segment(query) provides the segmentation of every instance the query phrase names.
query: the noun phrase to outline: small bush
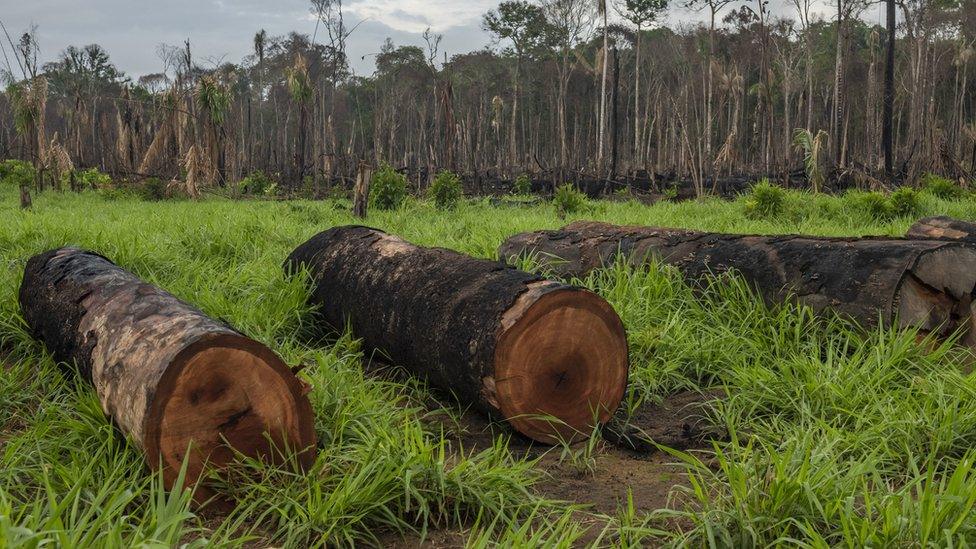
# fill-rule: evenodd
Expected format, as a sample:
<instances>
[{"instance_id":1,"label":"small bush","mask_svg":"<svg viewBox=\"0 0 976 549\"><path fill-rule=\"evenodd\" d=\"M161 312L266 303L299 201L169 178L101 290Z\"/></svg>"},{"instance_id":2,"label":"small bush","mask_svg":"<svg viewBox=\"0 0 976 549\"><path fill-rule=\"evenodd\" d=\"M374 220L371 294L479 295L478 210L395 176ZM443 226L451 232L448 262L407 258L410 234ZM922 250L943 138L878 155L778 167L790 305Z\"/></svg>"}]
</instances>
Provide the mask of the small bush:
<instances>
[{"instance_id":1,"label":"small bush","mask_svg":"<svg viewBox=\"0 0 976 549\"><path fill-rule=\"evenodd\" d=\"M745 210L747 217L754 219L760 219L778 217L784 213L785 206L787 195L784 189L771 183L768 180L764 179L752 185L749 195L745 203Z\"/></svg>"},{"instance_id":2,"label":"small bush","mask_svg":"<svg viewBox=\"0 0 976 549\"><path fill-rule=\"evenodd\" d=\"M938 198L948 200L959 198L965 194L965 190L953 181L943 177L929 173L923 176L921 181L923 190L928 193Z\"/></svg>"},{"instance_id":3,"label":"small bush","mask_svg":"<svg viewBox=\"0 0 976 549\"><path fill-rule=\"evenodd\" d=\"M370 201L372 206L378 209L385 210L398 208L407 197L407 182L405 176L395 171L391 166L385 164L372 175L370 187Z\"/></svg>"},{"instance_id":4,"label":"small bush","mask_svg":"<svg viewBox=\"0 0 976 549\"><path fill-rule=\"evenodd\" d=\"M895 214L891 200L880 192L848 191L844 196L844 200L854 209L860 214L865 215L880 221L891 219Z\"/></svg>"},{"instance_id":5,"label":"small bush","mask_svg":"<svg viewBox=\"0 0 976 549\"><path fill-rule=\"evenodd\" d=\"M515 180L513 186L514 195L527 195L531 193L532 187L532 182L530 178L527 174L520 174Z\"/></svg>"},{"instance_id":6,"label":"small bush","mask_svg":"<svg viewBox=\"0 0 976 549\"><path fill-rule=\"evenodd\" d=\"M440 172L435 178L429 190L429 194L433 199L438 209L450 209L454 208L462 196L463 192L462 185L459 177L452 172L444 170Z\"/></svg>"},{"instance_id":7,"label":"small bush","mask_svg":"<svg viewBox=\"0 0 976 549\"><path fill-rule=\"evenodd\" d=\"M572 183L567 183L557 188L553 198L553 202L559 212L564 213L572 213L581 210L586 204L586 197L582 192L578 191Z\"/></svg>"},{"instance_id":8,"label":"small bush","mask_svg":"<svg viewBox=\"0 0 976 549\"><path fill-rule=\"evenodd\" d=\"M918 216L922 210L920 201L919 194L916 190L910 187L901 187L890 195L889 199L891 203L891 207L892 211L895 216Z\"/></svg>"},{"instance_id":9,"label":"small bush","mask_svg":"<svg viewBox=\"0 0 976 549\"><path fill-rule=\"evenodd\" d=\"M238 188L241 193L247 195L270 195L275 193L277 189L277 183L261 170L258 170L251 173L238 183Z\"/></svg>"},{"instance_id":10,"label":"small bush","mask_svg":"<svg viewBox=\"0 0 976 549\"><path fill-rule=\"evenodd\" d=\"M85 169L77 169L72 172L66 173L61 176L61 183L63 187L69 188L72 174L74 174L76 188L81 189L88 189L95 190L107 188L112 185L112 177L100 171L96 167Z\"/></svg>"},{"instance_id":11,"label":"small bush","mask_svg":"<svg viewBox=\"0 0 976 549\"><path fill-rule=\"evenodd\" d=\"M151 177L144 180L138 189L140 197L144 200L149 201L159 201L167 199L167 182L155 177Z\"/></svg>"},{"instance_id":12,"label":"small bush","mask_svg":"<svg viewBox=\"0 0 976 549\"><path fill-rule=\"evenodd\" d=\"M13 159L9 159L0 163L0 183L12 185L18 187L32 184L35 178L35 171L33 165L25 161Z\"/></svg>"}]
</instances>

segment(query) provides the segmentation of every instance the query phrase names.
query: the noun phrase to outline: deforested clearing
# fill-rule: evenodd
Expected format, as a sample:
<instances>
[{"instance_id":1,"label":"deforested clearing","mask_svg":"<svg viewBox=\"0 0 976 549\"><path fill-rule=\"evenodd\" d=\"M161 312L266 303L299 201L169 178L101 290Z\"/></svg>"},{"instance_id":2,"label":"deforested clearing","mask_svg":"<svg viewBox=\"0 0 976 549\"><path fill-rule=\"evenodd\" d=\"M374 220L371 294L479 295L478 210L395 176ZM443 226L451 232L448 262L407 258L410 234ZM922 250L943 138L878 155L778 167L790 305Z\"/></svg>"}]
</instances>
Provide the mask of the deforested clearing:
<instances>
[{"instance_id":1,"label":"deforested clearing","mask_svg":"<svg viewBox=\"0 0 976 549\"><path fill-rule=\"evenodd\" d=\"M350 200L170 200L154 202L98 191L36 194L31 210L19 210L16 186L0 188L0 480L0 545L133 546L138 544L296 547L329 545L440 546L750 546L785 542L813 545L961 545L975 540L976 471L972 449L976 438L976 385L963 332L946 335L883 324L864 328L789 300L770 304L734 271L694 282L668 263L612 262L579 278L553 279L587 288L610 303L626 329L630 358L627 392L611 423L580 441L535 442L397 364L396 357L366 352L354 333L325 331L310 300L309 275L288 276L281 266L296 246L328 228L355 223ZM246 458L206 485L234 503L218 509L196 506L192 488L168 490L162 474L146 466L142 449L107 419L95 390L32 338L17 299L28 258L65 245L96 251L129 272L270 348L308 385L317 442L314 461L305 470ZM438 209L433 199L407 198L397 209L370 212L367 224L417 245L443 247L479 258L495 259L500 243L516 233L561 227L576 220L747 234L796 233L817 236L904 235L915 216L870 217L855 197L788 192L779 216L745 216L749 199L655 203L587 200L573 213L544 200L516 207L481 198L462 199L450 210ZM918 214L976 219L976 200L967 196L948 200L922 193ZM529 254L517 259L522 269L553 278L544 261Z\"/></svg>"}]
</instances>

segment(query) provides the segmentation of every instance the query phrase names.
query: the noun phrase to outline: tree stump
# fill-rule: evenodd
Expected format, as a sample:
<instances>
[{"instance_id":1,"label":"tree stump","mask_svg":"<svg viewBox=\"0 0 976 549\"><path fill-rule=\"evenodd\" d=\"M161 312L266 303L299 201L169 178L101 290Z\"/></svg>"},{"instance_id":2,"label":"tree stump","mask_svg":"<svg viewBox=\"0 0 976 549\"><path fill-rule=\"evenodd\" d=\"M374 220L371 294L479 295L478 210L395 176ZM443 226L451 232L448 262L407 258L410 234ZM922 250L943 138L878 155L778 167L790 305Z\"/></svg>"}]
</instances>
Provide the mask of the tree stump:
<instances>
[{"instance_id":1,"label":"tree stump","mask_svg":"<svg viewBox=\"0 0 976 549\"><path fill-rule=\"evenodd\" d=\"M709 275L734 270L753 286L769 304L780 303L792 296L820 313L831 310L869 327L879 324L912 327L946 337L961 327L970 332L974 322L970 309L976 287L976 248L959 243L891 238L823 238L791 235L769 236L721 234L677 229L634 226L618 226L596 222L576 222L560 230L521 233L506 240L499 249L500 258L509 259L531 253L561 276L582 276L623 256L632 265L656 261L677 267L689 280L698 281ZM975 346L974 336L966 336L966 345Z\"/></svg>"},{"instance_id":2,"label":"tree stump","mask_svg":"<svg viewBox=\"0 0 976 549\"><path fill-rule=\"evenodd\" d=\"M263 345L214 320L170 294L141 280L99 255L74 248L62 248L36 255L28 261L19 294L20 307L34 337L42 341L58 362L74 363L83 377L94 386L104 412L127 435L144 449L146 462L153 470L161 467L166 486L171 489L186 458L186 483L193 484L204 472L205 465L219 469L233 461L235 452L279 462L286 449L297 451L300 464L306 467L314 460L315 442L311 408L303 385L275 353ZM215 494L202 484L194 496L199 503Z\"/></svg>"},{"instance_id":3,"label":"tree stump","mask_svg":"<svg viewBox=\"0 0 976 549\"><path fill-rule=\"evenodd\" d=\"M584 289L546 280L493 261L472 258L449 250L419 247L377 230L356 225L325 230L297 248L284 263L288 273L308 269L313 285L311 297L325 323L337 331L348 325L355 336L363 339L367 351L383 352L394 362L492 416L503 418L517 431L533 439L548 443L588 436L596 424L605 422L620 404L626 385L628 362L626 335L620 319L604 299Z\"/></svg>"}]
</instances>

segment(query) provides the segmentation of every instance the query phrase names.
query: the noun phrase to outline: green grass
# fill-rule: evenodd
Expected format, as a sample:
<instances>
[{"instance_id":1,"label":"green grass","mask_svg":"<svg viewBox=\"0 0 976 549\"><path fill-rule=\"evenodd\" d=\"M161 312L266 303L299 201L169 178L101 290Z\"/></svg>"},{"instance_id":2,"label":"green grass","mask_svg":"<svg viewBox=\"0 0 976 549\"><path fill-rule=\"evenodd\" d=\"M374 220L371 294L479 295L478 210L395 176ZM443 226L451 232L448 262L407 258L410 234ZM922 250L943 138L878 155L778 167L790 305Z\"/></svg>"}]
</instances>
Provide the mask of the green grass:
<instances>
[{"instance_id":1,"label":"green grass","mask_svg":"<svg viewBox=\"0 0 976 549\"><path fill-rule=\"evenodd\" d=\"M637 546L649 542L732 547L784 543L812 546L966 545L975 543L976 477L972 449L976 443L976 380L967 372L967 355L954 347L918 345L914 334L879 329L866 334L837 319L814 318L807 309L790 306L769 309L737 278L722 278L703 293L693 292L673 269L612 267L578 282L598 291L613 304L627 325L632 361L629 407L683 390L725 389L730 397L711 408L712 419L731 433L731 442L716 444L713 455L672 451L673 460L686 466L688 481L675 490L672 508L642 514L624 493L613 517L536 496L532 485L543 474L532 461L513 455L504 436L480 451L460 447L450 427L460 408L429 409L429 393L421 382L398 382L363 374L359 344L348 335L328 344L313 343L302 281L283 278L280 263L295 246L325 227L353 222L347 201L142 201L92 192L36 195L32 212L19 211L16 189L0 185L0 356L7 366L0 370L0 546L264 545L305 546L375 544L391 535L422 535L435 530L454 530L471 546ZM93 249L274 348L289 364L304 364L322 448L312 470L301 476L253 462L240 465L256 480L229 484L226 490L241 503L230 516L200 516L190 508L188 493L165 493L158 478L145 470L139 452L106 421L92 390L58 367L25 330L15 298L26 259L42 250L70 244ZM912 218L876 220L851 199L789 192L774 217L747 218L747 200L641 204L591 201L564 220L551 204L522 208L492 208L483 200L467 200L448 212L412 198L398 210L370 212L368 223L420 244L443 246L491 259L503 238L520 231L556 227L575 219L686 227L713 231L834 235L903 234ZM946 214L976 220L976 200L966 197L948 201L920 192L920 215ZM601 465L600 448L555 448L583 472Z\"/></svg>"}]
</instances>

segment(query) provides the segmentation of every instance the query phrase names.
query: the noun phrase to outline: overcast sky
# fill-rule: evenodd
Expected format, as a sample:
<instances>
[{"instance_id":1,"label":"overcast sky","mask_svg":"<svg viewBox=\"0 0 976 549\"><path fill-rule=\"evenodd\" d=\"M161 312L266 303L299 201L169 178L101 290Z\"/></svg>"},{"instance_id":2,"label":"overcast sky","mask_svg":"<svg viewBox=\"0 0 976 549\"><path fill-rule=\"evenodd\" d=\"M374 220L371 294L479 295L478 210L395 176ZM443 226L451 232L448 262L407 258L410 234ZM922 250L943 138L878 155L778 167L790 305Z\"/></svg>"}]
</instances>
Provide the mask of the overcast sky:
<instances>
[{"instance_id":1,"label":"overcast sky","mask_svg":"<svg viewBox=\"0 0 976 549\"><path fill-rule=\"evenodd\" d=\"M36 25L42 60L49 61L68 45L83 45L95 42L105 47L118 67L133 77L162 70L162 64L156 54L157 44L178 45L189 37L196 57L238 62L251 51L254 32L264 27L272 36L294 31L313 34L316 19L310 14L308 0L172 0L149 2L141 0L0 0L0 18L14 38L31 25ZM491 39L480 27L481 15L498 4L498 0L345 0L347 26L360 23L350 38L347 48L354 70L362 76L373 72L372 54L376 53L388 36L397 45L423 45L422 33L426 28L443 35L441 48L448 56L483 48ZM670 15L671 23L693 20L695 15L680 11ZM865 16L870 22L878 22L877 10L873 9Z\"/></svg>"}]
</instances>

